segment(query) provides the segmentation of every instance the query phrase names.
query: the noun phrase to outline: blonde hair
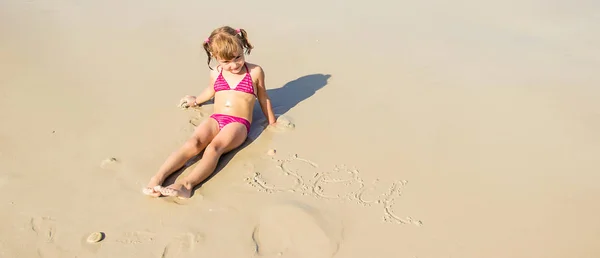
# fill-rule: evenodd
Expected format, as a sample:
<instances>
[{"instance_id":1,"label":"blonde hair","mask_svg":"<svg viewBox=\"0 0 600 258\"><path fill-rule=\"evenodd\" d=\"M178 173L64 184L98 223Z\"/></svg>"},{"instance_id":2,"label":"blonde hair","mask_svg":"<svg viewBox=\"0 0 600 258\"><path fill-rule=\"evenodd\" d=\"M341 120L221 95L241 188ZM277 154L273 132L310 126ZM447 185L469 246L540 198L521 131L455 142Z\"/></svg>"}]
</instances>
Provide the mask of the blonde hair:
<instances>
[{"instance_id":1,"label":"blonde hair","mask_svg":"<svg viewBox=\"0 0 600 258\"><path fill-rule=\"evenodd\" d=\"M206 40L204 41L203 46L208 56L208 67L212 70L210 66L211 57L220 58L226 60L230 60L238 56L240 52L244 50L246 54L250 54L253 47L248 40L247 33L244 29L234 29L228 26L224 26L214 30Z\"/></svg>"}]
</instances>

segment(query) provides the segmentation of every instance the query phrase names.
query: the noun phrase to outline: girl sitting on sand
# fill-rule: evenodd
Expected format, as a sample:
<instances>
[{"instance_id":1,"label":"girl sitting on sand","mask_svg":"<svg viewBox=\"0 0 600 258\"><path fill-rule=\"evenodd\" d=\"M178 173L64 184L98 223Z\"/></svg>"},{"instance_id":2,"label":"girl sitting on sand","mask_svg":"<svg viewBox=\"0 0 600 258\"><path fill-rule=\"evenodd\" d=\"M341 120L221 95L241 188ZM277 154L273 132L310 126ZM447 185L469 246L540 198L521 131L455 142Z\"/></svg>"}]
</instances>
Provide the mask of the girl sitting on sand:
<instances>
[{"instance_id":1,"label":"girl sitting on sand","mask_svg":"<svg viewBox=\"0 0 600 258\"><path fill-rule=\"evenodd\" d=\"M270 125L274 125L276 121L265 86L265 76L262 68L258 65L245 62L244 53L249 54L253 48L248 40L246 31L242 29L234 29L228 26L224 26L214 30L206 40L203 45L208 57L208 62L210 71L210 85L197 97L187 96L182 99L182 104L188 107L198 106L214 97L214 113L197 127L190 138L178 149L171 154L143 190L144 194L156 197L163 195L189 198L194 187L208 177L215 169L219 158L224 154L238 147L244 142L248 135L256 98ZM200 153L204 148L205 152L193 171L182 180L166 187L161 186L165 179L171 174L182 167L191 158ZM214 71L210 66L210 62L213 57L219 64Z\"/></svg>"}]
</instances>

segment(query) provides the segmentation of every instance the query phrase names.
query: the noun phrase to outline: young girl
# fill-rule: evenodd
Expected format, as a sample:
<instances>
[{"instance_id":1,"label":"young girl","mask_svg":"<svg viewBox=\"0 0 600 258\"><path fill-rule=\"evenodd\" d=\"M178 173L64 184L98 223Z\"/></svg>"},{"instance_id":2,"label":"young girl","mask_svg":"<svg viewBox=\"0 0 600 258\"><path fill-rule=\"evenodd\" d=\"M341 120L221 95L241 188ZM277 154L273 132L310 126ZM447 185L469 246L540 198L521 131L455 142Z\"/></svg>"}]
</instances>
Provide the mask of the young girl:
<instances>
[{"instance_id":1,"label":"young girl","mask_svg":"<svg viewBox=\"0 0 600 258\"><path fill-rule=\"evenodd\" d=\"M206 40L203 45L208 57L208 63L210 71L210 85L198 96L187 96L182 99L183 104L188 107L201 105L214 97L214 114L197 126L191 137L177 150L171 154L143 190L144 194L156 197L163 195L189 198L194 187L208 177L215 169L219 158L224 154L240 146L245 140L248 134L252 117L255 100L258 99L260 106L270 125L275 124L276 120L265 87L265 77L263 69L258 65L245 62L244 53L249 54L253 48L244 29L234 29L228 26L224 26L214 30ZM163 181L171 174L182 167L191 158L199 154L202 150L206 150L194 170L181 181L165 187L162 186ZM210 62L213 57L219 64L214 71L210 66Z\"/></svg>"}]
</instances>

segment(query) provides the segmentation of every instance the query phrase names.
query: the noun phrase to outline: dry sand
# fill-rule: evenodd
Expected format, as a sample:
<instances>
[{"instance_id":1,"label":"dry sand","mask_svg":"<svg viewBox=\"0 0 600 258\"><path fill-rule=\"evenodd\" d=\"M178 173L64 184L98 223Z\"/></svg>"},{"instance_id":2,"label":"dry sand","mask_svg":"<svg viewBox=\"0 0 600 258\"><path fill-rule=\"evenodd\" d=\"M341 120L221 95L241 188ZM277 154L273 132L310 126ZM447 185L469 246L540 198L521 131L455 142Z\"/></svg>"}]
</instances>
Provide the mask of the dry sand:
<instances>
[{"instance_id":1,"label":"dry sand","mask_svg":"<svg viewBox=\"0 0 600 258\"><path fill-rule=\"evenodd\" d=\"M596 1L411 1L195 1L2 1L0 7L0 192L0 257L406 257L411 258L474 257L600 257L600 174L600 81L597 70L600 65L600 4ZM165 158L189 136L195 125L209 116L212 106L186 110L175 107L182 95L199 93L206 85L208 70L200 43L212 29L225 24L246 29L255 48L248 60L262 65L267 72L267 85L277 113L282 114L296 127L261 132L259 124L264 121L258 110L248 145L223 158L219 171L188 200L144 197L140 191ZM97 244L85 241L92 232L104 232L105 238ZM274 156L266 155L270 148L278 150Z\"/></svg>"}]
</instances>

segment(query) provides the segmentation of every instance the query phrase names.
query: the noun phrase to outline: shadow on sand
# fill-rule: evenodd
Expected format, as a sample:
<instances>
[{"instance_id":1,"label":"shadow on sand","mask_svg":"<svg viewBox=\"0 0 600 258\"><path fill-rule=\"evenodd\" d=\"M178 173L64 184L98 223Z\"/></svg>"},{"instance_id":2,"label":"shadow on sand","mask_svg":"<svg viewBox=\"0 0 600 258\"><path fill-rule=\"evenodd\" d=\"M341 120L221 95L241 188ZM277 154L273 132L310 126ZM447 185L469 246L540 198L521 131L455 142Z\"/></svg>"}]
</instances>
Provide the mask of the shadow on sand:
<instances>
[{"instance_id":1,"label":"shadow on sand","mask_svg":"<svg viewBox=\"0 0 600 258\"><path fill-rule=\"evenodd\" d=\"M331 75L321 74L310 74L286 83L283 87L267 90L276 117L286 114L290 110L306 99L310 97L326 85ZM220 159L214 172L202 183L195 187L192 194L206 182L219 173L240 150L246 147L256 140L262 134L267 125L267 121L257 101L253 111L253 120L248 137L244 143L237 148L223 155ZM163 185L169 185L173 183L177 177L183 173L183 171L194 164L201 159L203 152L188 161L183 167L175 172L166 179Z\"/></svg>"}]
</instances>

